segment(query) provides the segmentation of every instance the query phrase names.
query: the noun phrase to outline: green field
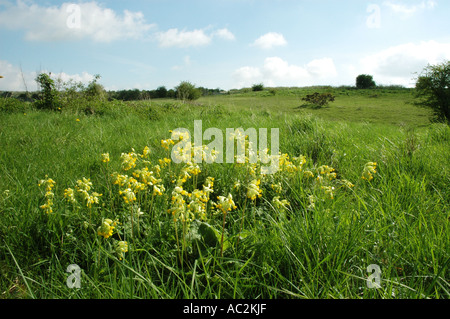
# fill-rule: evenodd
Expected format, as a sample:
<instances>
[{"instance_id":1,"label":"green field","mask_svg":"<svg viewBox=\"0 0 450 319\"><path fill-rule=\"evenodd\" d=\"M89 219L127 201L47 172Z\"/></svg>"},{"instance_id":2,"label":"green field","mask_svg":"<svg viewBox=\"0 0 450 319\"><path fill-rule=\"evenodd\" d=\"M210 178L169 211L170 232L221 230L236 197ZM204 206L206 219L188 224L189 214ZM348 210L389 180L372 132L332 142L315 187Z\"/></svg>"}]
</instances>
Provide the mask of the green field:
<instances>
[{"instance_id":1,"label":"green field","mask_svg":"<svg viewBox=\"0 0 450 319\"><path fill-rule=\"evenodd\" d=\"M350 90L335 88L320 88L336 95L336 101L322 108L307 107L300 98L313 89L281 89L206 96L190 104L168 99L127 102L103 102L87 112L83 105L55 112L34 110L29 103L5 107L8 102L4 98L0 121L0 298L353 298L449 298L450 214L450 130L447 124L430 123L430 111L414 106L412 91L405 89ZM189 165L163 162L171 155L160 143L171 137L169 130L186 128L193 132L194 120L202 120L203 130L210 128L279 128L280 152L286 160L276 174L261 176L257 166L247 164L200 163L198 168ZM379 289L368 288L368 265L378 265L381 269ZM80 288L69 288L67 267L72 264L80 267ZM217 207L230 193L234 202L230 211L224 211L225 201ZM100 227L106 218L117 222L112 230L107 224ZM250 189L259 191L254 199L249 194ZM101 161L105 153L109 154L110 162ZM73 202L67 191L70 187L74 192Z\"/></svg>"}]
</instances>

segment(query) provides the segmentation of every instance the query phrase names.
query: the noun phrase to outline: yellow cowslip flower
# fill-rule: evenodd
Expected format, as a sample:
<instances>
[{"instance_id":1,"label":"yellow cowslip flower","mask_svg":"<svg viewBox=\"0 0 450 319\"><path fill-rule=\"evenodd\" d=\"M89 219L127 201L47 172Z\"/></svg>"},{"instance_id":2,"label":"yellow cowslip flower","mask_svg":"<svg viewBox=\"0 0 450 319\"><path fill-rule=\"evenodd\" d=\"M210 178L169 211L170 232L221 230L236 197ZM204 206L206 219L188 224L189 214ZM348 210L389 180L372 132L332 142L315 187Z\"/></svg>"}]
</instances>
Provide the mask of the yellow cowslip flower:
<instances>
[{"instance_id":1,"label":"yellow cowslip flower","mask_svg":"<svg viewBox=\"0 0 450 319\"><path fill-rule=\"evenodd\" d=\"M355 187L354 186L354 184L347 180L343 179L342 181L341 179L341 183L345 186L349 188Z\"/></svg>"},{"instance_id":2,"label":"yellow cowslip flower","mask_svg":"<svg viewBox=\"0 0 450 319\"><path fill-rule=\"evenodd\" d=\"M148 157L150 153L150 148L147 146L145 146L143 150L143 152L141 156L143 158L148 158Z\"/></svg>"},{"instance_id":3,"label":"yellow cowslip flower","mask_svg":"<svg viewBox=\"0 0 450 319\"><path fill-rule=\"evenodd\" d=\"M161 145L164 149L169 150L170 145L174 145L174 141L171 139L167 139L165 140L161 140Z\"/></svg>"},{"instance_id":4,"label":"yellow cowslip flower","mask_svg":"<svg viewBox=\"0 0 450 319\"><path fill-rule=\"evenodd\" d=\"M128 243L125 241L118 241L116 245L115 250L119 258L119 260L122 260L124 257L124 253L128 252Z\"/></svg>"},{"instance_id":5,"label":"yellow cowslip flower","mask_svg":"<svg viewBox=\"0 0 450 319\"><path fill-rule=\"evenodd\" d=\"M53 202L54 194L52 191L53 188L56 183L53 179L49 178L46 174L45 179L39 181L38 185L39 187L44 186L45 186L45 191L46 191L45 195L46 203L40 206L41 209L47 214L49 214L53 212L52 208L53 206Z\"/></svg>"},{"instance_id":6,"label":"yellow cowslip flower","mask_svg":"<svg viewBox=\"0 0 450 319\"><path fill-rule=\"evenodd\" d=\"M186 195L184 196L188 195L188 192L184 190L182 186L177 186L174 188L174 192L182 195Z\"/></svg>"},{"instance_id":7,"label":"yellow cowslip flower","mask_svg":"<svg viewBox=\"0 0 450 319\"><path fill-rule=\"evenodd\" d=\"M104 219L101 225L102 226L99 226L97 230L97 234L100 236L102 236L106 239L112 236L114 230L117 222L115 222L110 219Z\"/></svg>"},{"instance_id":8,"label":"yellow cowslip flower","mask_svg":"<svg viewBox=\"0 0 450 319\"><path fill-rule=\"evenodd\" d=\"M219 202L215 204L216 208L221 210L223 214L226 214L233 209L236 209L237 207L234 202L231 194L227 194L229 195L227 197L221 196L217 196L218 201Z\"/></svg>"},{"instance_id":9,"label":"yellow cowslip flower","mask_svg":"<svg viewBox=\"0 0 450 319\"><path fill-rule=\"evenodd\" d=\"M247 189L247 197L251 199L251 200L255 200L257 196L258 197L261 197L262 195L262 191L259 187L260 183L260 180L252 180L248 186Z\"/></svg>"},{"instance_id":10,"label":"yellow cowslip flower","mask_svg":"<svg viewBox=\"0 0 450 319\"><path fill-rule=\"evenodd\" d=\"M271 187L275 192L280 193L282 190L281 182L280 182L276 184L271 184Z\"/></svg>"},{"instance_id":11,"label":"yellow cowslip flower","mask_svg":"<svg viewBox=\"0 0 450 319\"><path fill-rule=\"evenodd\" d=\"M86 206L89 208L93 207L92 206L92 204L98 204L99 202L99 197L100 197L103 195L95 192L93 192L90 196L86 198Z\"/></svg>"},{"instance_id":12,"label":"yellow cowslip flower","mask_svg":"<svg viewBox=\"0 0 450 319\"><path fill-rule=\"evenodd\" d=\"M286 199L280 200L280 196L275 196L272 201L272 202L276 208L281 210L285 210L290 204Z\"/></svg>"},{"instance_id":13,"label":"yellow cowslip flower","mask_svg":"<svg viewBox=\"0 0 450 319\"><path fill-rule=\"evenodd\" d=\"M188 162L186 167L185 170L187 173L191 173L193 175L197 175L201 173L201 171L199 165L194 165L190 162Z\"/></svg>"},{"instance_id":14,"label":"yellow cowslip flower","mask_svg":"<svg viewBox=\"0 0 450 319\"><path fill-rule=\"evenodd\" d=\"M171 164L171 159L167 158L162 158L164 159L160 159L158 160L159 164L159 167L162 168L166 167L170 162Z\"/></svg>"},{"instance_id":15,"label":"yellow cowslip flower","mask_svg":"<svg viewBox=\"0 0 450 319\"><path fill-rule=\"evenodd\" d=\"M45 190L50 192L56 183L53 179L47 177L49 176L45 175L45 179L43 179L38 182L38 186L41 187L43 185L45 185Z\"/></svg>"},{"instance_id":16,"label":"yellow cowslip flower","mask_svg":"<svg viewBox=\"0 0 450 319\"><path fill-rule=\"evenodd\" d=\"M133 152L127 153L122 153L121 155L122 165L122 169L126 171L131 169L135 167L136 166L137 154L134 153L134 149Z\"/></svg>"},{"instance_id":17,"label":"yellow cowslip flower","mask_svg":"<svg viewBox=\"0 0 450 319\"><path fill-rule=\"evenodd\" d=\"M164 191L165 191L164 185L160 184L162 185L153 185L153 195L155 195L162 196Z\"/></svg>"},{"instance_id":18,"label":"yellow cowslip flower","mask_svg":"<svg viewBox=\"0 0 450 319\"><path fill-rule=\"evenodd\" d=\"M303 176L307 178L310 178L314 177L314 176L313 172L312 172L308 170L307 170L303 172Z\"/></svg>"},{"instance_id":19,"label":"yellow cowslip flower","mask_svg":"<svg viewBox=\"0 0 450 319\"><path fill-rule=\"evenodd\" d=\"M373 179L373 175L371 175L376 173L376 169L377 163L375 162L368 162L367 164L366 162L362 175L362 179L369 181L370 181Z\"/></svg>"},{"instance_id":20,"label":"yellow cowslip flower","mask_svg":"<svg viewBox=\"0 0 450 319\"><path fill-rule=\"evenodd\" d=\"M77 183L77 188L79 191L82 190L86 191L86 192L90 190L92 186L92 181L91 183L90 179L85 179L87 178L83 177L82 180L78 180Z\"/></svg>"},{"instance_id":21,"label":"yellow cowslip flower","mask_svg":"<svg viewBox=\"0 0 450 319\"><path fill-rule=\"evenodd\" d=\"M110 162L110 158L109 153L103 153L102 156L102 161L103 163L107 163Z\"/></svg>"},{"instance_id":22,"label":"yellow cowslip flower","mask_svg":"<svg viewBox=\"0 0 450 319\"><path fill-rule=\"evenodd\" d=\"M302 155L301 155L297 157L294 157L293 160L297 162L298 162L298 164L297 168L300 170L301 170L303 166L306 162L306 157Z\"/></svg>"},{"instance_id":23,"label":"yellow cowslip flower","mask_svg":"<svg viewBox=\"0 0 450 319\"><path fill-rule=\"evenodd\" d=\"M67 200L69 202L74 203L72 204L76 203L75 193L73 189L71 188L66 188L64 192L64 196Z\"/></svg>"},{"instance_id":24,"label":"yellow cowslip flower","mask_svg":"<svg viewBox=\"0 0 450 319\"><path fill-rule=\"evenodd\" d=\"M49 214L53 212L52 208L53 204L53 201L50 199L48 199L46 204L41 205L40 208L47 214Z\"/></svg>"},{"instance_id":25,"label":"yellow cowslip flower","mask_svg":"<svg viewBox=\"0 0 450 319\"><path fill-rule=\"evenodd\" d=\"M320 175L318 176L326 176L324 177L330 180L331 180L336 178L336 174L334 168L330 167L326 165L321 165L317 170Z\"/></svg>"},{"instance_id":26,"label":"yellow cowslip flower","mask_svg":"<svg viewBox=\"0 0 450 319\"><path fill-rule=\"evenodd\" d=\"M128 188L123 191L119 191L119 194L124 196L122 196L125 202L126 203L128 204L133 202L136 201L136 197L135 193L130 189L132 188Z\"/></svg>"},{"instance_id":27,"label":"yellow cowslip flower","mask_svg":"<svg viewBox=\"0 0 450 319\"><path fill-rule=\"evenodd\" d=\"M331 199L335 198L334 197L333 190L334 192L335 188L331 186L322 186L321 188L325 190L325 194L329 196L330 196Z\"/></svg>"}]
</instances>

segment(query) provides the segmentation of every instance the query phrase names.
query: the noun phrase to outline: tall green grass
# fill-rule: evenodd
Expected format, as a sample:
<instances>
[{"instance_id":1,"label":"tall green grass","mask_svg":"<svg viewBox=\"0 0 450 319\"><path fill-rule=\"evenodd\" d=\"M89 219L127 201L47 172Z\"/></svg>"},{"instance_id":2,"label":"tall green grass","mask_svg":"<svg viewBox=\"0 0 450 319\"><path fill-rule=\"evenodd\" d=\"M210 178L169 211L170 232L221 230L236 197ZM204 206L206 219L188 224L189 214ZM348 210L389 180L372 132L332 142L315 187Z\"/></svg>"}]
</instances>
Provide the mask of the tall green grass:
<instances>
[{"instance_id":1,"label":"tall green grass","mask_svg":"<svg viewBox=\"0 0 450 319\"><path fill-rule=\"evenodd\" d=\"M399 126L361 121L326 121L317 114L296 113L273 107L256 108L265 97L253 98L250 107L244 107L241 101L228 104L226 98L200 100L198 104L180 104L169 101L109 106L94 114L70 111L54 113L31 110L0 114L0 294L2 298L448 298L450 289L448 281L449 247L449 146L450 132L448 126L423 122L424 127ZM293 156L304 155L310 170L326 164L336 169L337 180L348 180L356 186L349 189L340 188L333 200L307 186L306 180L282 175L277 177L292 207L283 213L270 202L275 192L266 184L261 198L253 204L245 201L245 196L236 192L234 198L238 207L226 216L224 255L219 254L222 216L216 215L206 222L197 219L190 224L180 262L181 244L167 209L170 203L170 194L154 199L151 215L149 201L141 201L148 208L140 218L138 235L131 237L129 212L111 183L110 174L120 170L120 155L134 149L138 152L149 145L153 164L168 154L160 145L160 141L170 137L169 131L183 126L193 132L194 120L203 120L203 128L263 127L280 129L280 150ZM89 210L74 210L62 196L65 188L72 187L82 177L90 178L95 190L104 195L92 211L93 225L87 225ZM233 182L245 180L246 175L233 164L202 166L199 183L208 175L215 177L213 197L233 192ZM112 241L98 236L95 231L102 217L120 216L119 233L129 242L129 250L121 261L115 253ZM46 175L55 180L55 212L47 215L40 210L45 195L36 183ZM66 267L76 263L82 270L81 289L68 289ZM368 289L366 280L370 274L366 269L372 263L381 267L381 289ZM378 162L377 172L371 182L360 179L366 162ZM308 196L312 190L318 198L313 209L308 208ZM112 160L106 170L101 154L108 152ZM245 212L244 230L239 229Z\"/></svg>"}]
</instances>

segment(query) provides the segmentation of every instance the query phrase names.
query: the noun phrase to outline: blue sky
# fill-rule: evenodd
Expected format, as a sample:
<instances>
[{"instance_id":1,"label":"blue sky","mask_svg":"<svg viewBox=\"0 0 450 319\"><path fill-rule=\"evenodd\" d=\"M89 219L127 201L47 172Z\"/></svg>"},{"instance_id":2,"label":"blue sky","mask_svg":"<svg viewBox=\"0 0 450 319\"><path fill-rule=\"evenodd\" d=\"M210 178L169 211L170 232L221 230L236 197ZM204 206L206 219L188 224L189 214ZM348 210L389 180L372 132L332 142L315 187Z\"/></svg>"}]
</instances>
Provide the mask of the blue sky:
<instances>
[{"instance_id":1,"label":"blue sky","mask_svg":"<svg viewBox=\"0 0 450 319\"><path fill-rule=\"evenodd\" d=\"M159 85L171 89L185 79L199 86L226 89L248 87L258 82L270 86L353 85L358 74L371 73L378 84L414 85L414 72L419 72L429 63L434 64L450 59L450 23L448 17L450 10L450 0L202 0L61 1L0 0L0 76L0 90L36 90L34 79L38 71L46 71L66 81L70 79L87 83L96 73L101 75L101 82L109 90L132 89L156 89Z\"/></svg>"}]
</instances>

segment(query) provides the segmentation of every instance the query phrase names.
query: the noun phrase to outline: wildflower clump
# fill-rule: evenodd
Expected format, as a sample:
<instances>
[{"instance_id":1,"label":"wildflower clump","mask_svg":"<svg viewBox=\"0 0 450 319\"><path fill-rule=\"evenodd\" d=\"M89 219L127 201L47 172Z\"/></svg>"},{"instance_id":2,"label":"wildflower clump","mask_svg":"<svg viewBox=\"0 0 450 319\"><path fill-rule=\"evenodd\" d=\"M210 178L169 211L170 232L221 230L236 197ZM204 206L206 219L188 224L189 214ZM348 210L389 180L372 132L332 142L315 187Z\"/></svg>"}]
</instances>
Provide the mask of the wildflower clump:
<instances>
[{"instance_id":1,"label":"wildflower clump","mask_svg":"<svg viewBox=\"0 0 450 319\"><path fill-rule=\"evenodd\" d=\"M377 164L376 162L369 162L365 164L362 175L362 179L369 181L371 181L373 178L373 174L377 173L376 172Z\"/></svg>"},{"instance_id":2,"label":"wildflower clump","mask_svg":"<svg viewBox=\"0 0 450 319\"><path fill-rule=\"evenodd\" d=\"M251 200L255 200L257 197L261 197L262 195L262 191L259 186L261 181L260 179L256 180L252 180L249 184L247 188L247 197L251 199Z\"/></svg>"},{"instance_id":3,"label":"wildflower clump","mask_svg":"<svg viewBox=\"0 0 450 319\"><path fill-rule=\"evenodd\" d=\"M78 180L77 181L77 187L76 185L77 193L81 195L80 196L85 202L86 203L86 207L91 208L93 203L94 204L98 204L99 202L99 198L103 195L96 192L89 193L92 187L92 182L84 177L82 179ZM75 199L73 195L73 191L71 189L67 189L66 192L67 196L66 194L68 200L74 202Z\"/></svg>"},{"instance_id":4,"label":"wildflower clump","mask_svg":"<svg viewBox=\"0 0 450 319\"><path fill-rule=\"evenodd\" d=\"M52 190L54 186L56 183L53 179L49 178L46 174L45 179L39 181L38 186L40 187L44 186L45 188L45 193L44 198L45 196L46 203L40 206L41 209L47 214L49 214L53 212L52 208L53 204L54 194Z\"/></svg>"},{"instance_id":5,"label":"wildflower clump","mask_svg":"<svg viewBox=\"0 0 450 319\"><path fill-rule=\"evenodd\" d=\"M122 260L124 257L124 255L127 251L128 253L128 243L125 241L119 241L116 243L115 250L115 251L118 256L119 260Z\"/></svg>"},{"instance_id":6,"label":"wildflower clump","mask_svg":"<svg viewBox=\"0 0 450 319\"><path fill-rule=\"evenodd\" d=\"M103 223L98 227L97 232L98 235L103 237L106 239L112 236L115 228L117 224L117 221L114 221L110 219L105 219L101 222Z\"/></svg>"}]
</instances>

